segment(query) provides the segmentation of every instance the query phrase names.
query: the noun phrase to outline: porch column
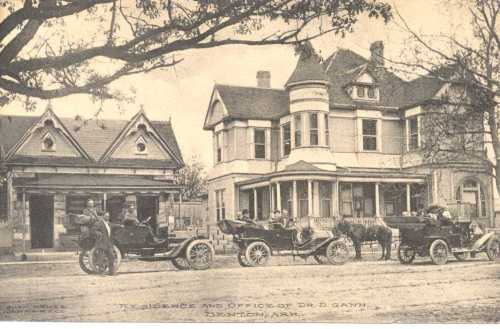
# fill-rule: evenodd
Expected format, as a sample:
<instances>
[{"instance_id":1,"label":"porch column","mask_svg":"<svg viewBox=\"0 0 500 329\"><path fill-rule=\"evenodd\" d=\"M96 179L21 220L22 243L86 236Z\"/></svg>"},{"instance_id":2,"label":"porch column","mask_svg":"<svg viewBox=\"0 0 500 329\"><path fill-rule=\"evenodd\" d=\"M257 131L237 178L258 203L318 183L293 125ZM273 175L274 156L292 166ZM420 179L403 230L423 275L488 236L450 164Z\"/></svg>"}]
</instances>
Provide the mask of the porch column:
<instances>
[{"instance_id":1,"label":"porch column","mask_svg":"<svg viewBox=\"0 0 500 329\"><path fill-rule=\"evenodd\" d=\"M271 182L269 185L269 191L270 197L269 195L270 209L270 218L272 214L273 214L274 210L274 201L273 188Z\"/></svg>"},{"instance_id":2,"label":"porch column","mask_svg":"<svg viewBox=\"0 0 500 329\"><path fill-rule=\"evenodd\" d=\"M313 183L313 200L314 210L313 212L314 216L320 217L321 215L321 208L320 185L320 181L316 181L314 182Z\"/></svg>"},{"instance_id":3,"label":"porch column","mask_svg":"<svg viewBox=\"0 0 500 329\"><path fill-rule=\"evenodd\" d=\"M310 180L308 180L308 216L313 216L313 200L312 181Z\"/></svg>"},{"instance_id":4,"label":"porch column","mask_svg":"<svg viewBox=\"0 0 500 329\"><path fill-rule=\"evenodd\" d=\"M254 219L256 219L257 218L258 206L257 193L257 189L255 188L253 189L254 197Z\"/></svg>"},{"instance_id":5,"label":"porch column","mask_svg":"<svg viewBox=\"0 0 500 329\"><path fill-rule=\"evenodd\" d=\"M375 183L375 215L376 217L380 217L380 204L379 187L379 183Z\"/></svg>"},{"instance_id":6,"label":"porch column","mask_svg":"<svg viewBox=\"0 0 500 329\"><path fill-rule=\"evenodd\" d=\"M409 213L411 210L411 188L410 184L406 184L406 211Z\"/></svg>"},{"instance_id":7,"label":"porch column","mask_svg":"<svg viewBox=\"0 0 500 329\"><path fill-rule=\"evenodd\" d=\"M102 208L103 206L103 211L106 212L107 210L107 194L105 191L103 194L103 203Z\"/></svg>"},{"instance_id":8,"label":"porch column","mask_svg":"<svg viewBox=\"0 0 500 329\"><path fill-rule=\"evenodd\" d=\"M276 209L280 211L281 213L281 195L280 184L278 181L276 184L277 199L276 197L277 205Z\"/></svg>"},{"instance_id":9,"label":"porch column","mask_svg":"<svg viewBox=\"0 0 500 329\"><path fill-rule=\"evenodd\" d=\"M26 236L28 232L27 231L27 227L26 208L26 194L23 188L22 195L22 207L23 229L22 236L23 242L22 240L23 250L23 256L26 251ZM30 235L30 239L31 241L31 237Z\"/></svg>"},{"instance_id":10,"label":"porch column","mask_svg":"<svg viewBox=\"0 0 500 329\"><path fill-rule=\"evenodd\" d=\"M292 208L293 212L292 217L298 217L298 213L297 215L298 209L297 191L297 183L294 179L293 183L293 187L292 202Z\"/></svg>"},{"instance_id":11,"label":"porch column","mask_svg":"<svg viewBox=\"0 0 500 329\"><path fill-rule=\"evenodd\" d=\"M332 192L332 198L333 210L333 214L335 217L339 217L340 212L339 197L339 182L338 180L334 182L333 181Z\"/></svg>"}]
</instances>

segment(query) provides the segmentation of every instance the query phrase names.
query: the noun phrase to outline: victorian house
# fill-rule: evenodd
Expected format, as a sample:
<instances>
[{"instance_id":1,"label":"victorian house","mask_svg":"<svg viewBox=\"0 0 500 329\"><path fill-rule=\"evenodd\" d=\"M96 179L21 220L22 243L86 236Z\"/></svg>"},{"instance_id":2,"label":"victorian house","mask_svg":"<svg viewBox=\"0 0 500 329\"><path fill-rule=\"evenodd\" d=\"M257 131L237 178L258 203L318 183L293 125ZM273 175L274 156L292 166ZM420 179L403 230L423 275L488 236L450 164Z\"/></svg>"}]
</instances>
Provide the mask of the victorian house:
<instances>
[{"instance_id":1,"label":"victorian house","mask_svg":"<svg viewBox=\"0 0 500 329\"><path fill-rule=\"evenodd\" d=\"M110 213L111 221L118 221L120 213L126 204L135 203L138 219L145 219L151 216L153 227L157 229L165 226L174 213L175 204L181 188L174 180L174 173L183 166L183 159L170 122L149 120L142 109L129 120L85 120L77 118L60 118L49 108L42 116L0 116L0 166L3 179L0 191L0 225L3 248L8 240L15 249L72 249L76 247L74 242L79 232L71 214L81 213L88 199L93 199L99 208Z\"/></svg>"},{"instance_id":2,"label":"victorian house","mask_svg":"<svg viewBox=\"0 0 500 329\"><path fill-rule=\"evenodd\" d=\"M420 149L426 133L424 117L427 111L438 106L439 95L451 87L447 82L423 76L412 81L403 80L385 68L382 42L378 41L371 45L371 58L367 59L348 49L340 49L321 62L310 45L301 53L296 66L283 88L276 89L270 88L270 71L257 72L257 87L251 87L216 84L213 89L203 128L213 132L214 165L209 176L209 210L211 219L234 218L239 210L248 209L252 218L267 219L274 210L287 210L288 217L333 219L341 216L362 222L370 221L385 216L410 214L427 205L435 203L449 205L462 215L465 207L471 216L488 226L494 225L492 183L488 167L473 161L460 160L438 165L426 162Z\"/></svg>"}]
</instances>

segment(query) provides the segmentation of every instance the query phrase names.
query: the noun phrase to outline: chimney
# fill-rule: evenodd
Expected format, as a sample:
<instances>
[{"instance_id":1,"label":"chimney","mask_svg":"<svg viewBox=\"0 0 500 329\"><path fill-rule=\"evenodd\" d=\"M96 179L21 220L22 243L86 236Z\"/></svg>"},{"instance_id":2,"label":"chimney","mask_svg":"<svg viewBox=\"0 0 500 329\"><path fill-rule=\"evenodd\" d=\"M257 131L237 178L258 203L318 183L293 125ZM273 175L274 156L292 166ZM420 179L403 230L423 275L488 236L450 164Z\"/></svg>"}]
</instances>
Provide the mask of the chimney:
<instances>
[{"instance_id":1,"label":"chimney","mask_svg":"<svg viewBox=\"0 0 500 329\"><path fill-rule=\"evenodd\" d=\"M382 41L376 41L371 44L370 48L371 54L371 62L374 66L379 67L383 67L384 65L384 46Z\"/></svg>"},{"instance_id":2,"label":"chimney","mask_svg":"<svg viewBox=\"0 0 500 329\"><path fill-rule=\"evenodd\" d=\"M270 85L271 73L268 71L258 71L256 75L257 81L257 87L262 88L270 88L271 84Z\"/></svg>"}]
</instances>

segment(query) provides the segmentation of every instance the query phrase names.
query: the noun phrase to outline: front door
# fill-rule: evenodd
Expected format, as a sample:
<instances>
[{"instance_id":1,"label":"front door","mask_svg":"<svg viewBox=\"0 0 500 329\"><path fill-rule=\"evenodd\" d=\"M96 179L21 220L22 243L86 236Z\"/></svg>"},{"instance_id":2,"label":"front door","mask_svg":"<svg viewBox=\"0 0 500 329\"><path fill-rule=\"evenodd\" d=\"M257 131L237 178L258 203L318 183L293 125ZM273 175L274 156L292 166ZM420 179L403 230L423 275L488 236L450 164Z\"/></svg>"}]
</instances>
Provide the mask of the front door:
<instances>
[{"instance_id":1,"label":"front door","mask_svg":"<svg viewBox=\"0 0 500 329\"><path fill-rule=\"evenodd\" d=\"M53 232L54 228L53 223L53 196L45 195L31 195L29 201L31 237L31 249L44 248L53 248Z\"/></svg>"},{"instance_id":2,"label":"front door","mask_svg":"<svg viewBox=\"0 0 500 329\"><path fill-rule=\"evenodd\" d=\"M137 216L140 221L143 221L150 217L152 218L149 222L150 225L156 233L157 225L157 216L159 205L159 201L157 196L137 196Z\"/></svg>"}]
</instances>

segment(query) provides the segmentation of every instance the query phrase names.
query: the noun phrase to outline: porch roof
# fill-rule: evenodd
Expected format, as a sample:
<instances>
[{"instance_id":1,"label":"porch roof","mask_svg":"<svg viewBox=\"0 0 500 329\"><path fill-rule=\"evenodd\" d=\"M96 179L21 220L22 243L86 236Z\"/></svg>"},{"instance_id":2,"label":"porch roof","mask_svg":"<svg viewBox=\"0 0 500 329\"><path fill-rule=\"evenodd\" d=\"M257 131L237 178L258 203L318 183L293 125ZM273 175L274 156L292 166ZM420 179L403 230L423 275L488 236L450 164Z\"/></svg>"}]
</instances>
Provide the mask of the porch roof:
<instances>
[{"instance_id":1,"label":"porch roof","mask_svg":"<svg viewBox=\"0 0 500 329\"><path fill-rule=\"evenodd\" d=\"M73 174L47 174L34 178L15 178L13 184L15 187L28 188L66 189L127 189L134 190L138 189L147 190L179 190L182 186L167 181L148 179L141 177L128 176L110 175Z\"/></svg>"},{"instance_id":2,"label":"porch roof","mask_svg":"<svg viewBox=\"0 0 500 329\"><path fill-rule=\"evenodd\" d=\"M408 183L425 183L426 175L396 170L392 171L388 170L381 171L379 170L367 171L369 170L361 171L351 170L344 168L334 171L324 170L314 166L315 170L298 170L297 165L292 168L271 173L247 180L236 182L237 186L249 188L263 186L273 182L310 179L325 180L337 180L347 182L353 182ZM308 165L313 166L312 164L307 163Z\"/></svg>"}]
</instances>

